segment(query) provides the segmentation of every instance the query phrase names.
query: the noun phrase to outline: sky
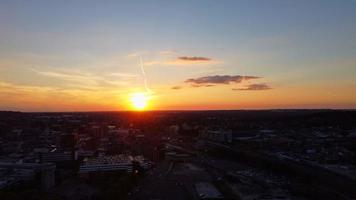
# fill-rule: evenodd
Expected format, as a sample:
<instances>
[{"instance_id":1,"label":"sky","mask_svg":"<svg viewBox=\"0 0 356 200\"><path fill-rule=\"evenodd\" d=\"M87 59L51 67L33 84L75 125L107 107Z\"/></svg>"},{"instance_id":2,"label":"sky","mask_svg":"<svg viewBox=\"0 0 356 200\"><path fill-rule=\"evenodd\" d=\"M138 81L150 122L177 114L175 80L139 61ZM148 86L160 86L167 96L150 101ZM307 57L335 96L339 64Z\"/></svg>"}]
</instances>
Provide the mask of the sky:
<instances>
[{"instance_id":1,"label":"sky","mask_svg":"<svg viewBox=\"0 0 356 200\"><path fill-rule=\"evenodd\" d=\"M356 109L356 1L347 0L297 1L281 0L259 1L215 0L173 1L159 0L139 1L134 0L128 1L56 1L52 0L36 1L0 0L0 110L33 111L88 111L131 110L130 96L139 93L145 93L149 100L146 110L250 109L319 108Z\"/></svg>"}]
</instances>

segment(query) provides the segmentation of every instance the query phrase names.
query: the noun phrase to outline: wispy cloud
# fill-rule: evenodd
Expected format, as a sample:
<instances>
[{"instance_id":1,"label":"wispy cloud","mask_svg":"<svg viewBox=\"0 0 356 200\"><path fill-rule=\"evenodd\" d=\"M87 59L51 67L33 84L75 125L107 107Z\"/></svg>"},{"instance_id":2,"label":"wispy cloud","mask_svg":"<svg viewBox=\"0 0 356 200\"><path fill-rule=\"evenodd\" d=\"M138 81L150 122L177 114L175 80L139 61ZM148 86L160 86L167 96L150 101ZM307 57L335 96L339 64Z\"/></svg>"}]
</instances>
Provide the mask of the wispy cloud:
<instances>
[{"instance_id":1,"label":"wispy cloud","mask_svg":"<svg viewBox=\"0 0 356 200\"><path fill-rule=\"evenodd\" d=\"M159 54L162 55L172 55L178 53L176 51L172 50L167 50L163 51L160 51Z\"/></svg>"},{"instance_id":2,"label":"wispy cloud","mask_svg":"<svg viewBox=\"0 0 356 200\"><path fill-rule=\"evenodd\" d=\"M81 109L83 110L96 108L100 110L104 108L109 109L114 105L119 105L121 94L125 94L127 92L104 88L93 90L88 90L84 88L68 88L44 86L32 86L21 84L0 81L0 108L7 108L5 107L28 110L59 110L63 111L64 110Z\"/></svg>"},{"instance_id":3,"label":"wispy cloud","mask_svg":"<svg viewBox=\"0 0 356 200\"><path fill-rule=\"evenodd\" d=\"M180 56L172 60L171 60L164 62L164 64L173 65L186 65L203 64L212 64L217 63L217 61L212 59L212 58L197 56Z\"/></svg>"},{"instance_id":4,"label":"wispy cloud","mask_svg":"<svg viewBox=\"0 0 356 200\"><path fill-rule=\"evenodd\" d=\"M251 80L252 79L257 79L261 77L254 76L250 76L232 75L215 75L213 76L208 76L196 78L187 79L185 82L191 84L191 86L196 87L202 87L200 86L210 87L219 84L225 84L225 85L233 83L240 83L243 81Z\"/></svg>"},{"instance_id":5,"label":"wispy cloud","mask_svg":"<svg viewBox=\"0 0 356 200\"><path fill-rule=\"evenodd\" d=\"M86 85L93 85L97 83L95 82L99 80L102 79L98 76L87 73L80 72L76 71L68 71L64 72L58 71L42 71L35 69L30 69L40 75L54 78L64 80L68 82L72 82L79 83Z\"/></svg>"},{"instance_id":6,"label":"wispy cloud","mask_svg":"<svg viewBox=\"0 0 356 200\"><path fill-rule=\"evenodd\" d=\"M123 78L135 78L139 76L137 74L125 73L110 73L106 75L116 77Z\"/></svg>"},{"instance_id":7,"label":"wispy cloud","mask_svg":"<svg viewBox=\"0 0 356 200\"><path fill-rule=\"evenodd\" d=\"M134 58L145 55L149 53L148 51L136 51L138 52L133 52L127 55L128 58Z\"/></svg>"},{"instance_id":8,"label":"wispy cloud","mask_svg":"<svg viewBox=\"0 0 356 200\"><path fill-rule=\"evenodd\" d=\"M115 88L115 87L127 85L135 79L139 77L138 75L126 73L110 73L96 74L79 71L74 70L58 71L42 71L35 69L30 69L39 75L53 78L64 81L64 83L61 87L79 88L84 89L91 90L110 88Z\"/></svg>"},{"instance_id":9,"label":"wispy cloud","mask_svg":"<svg viewBox=\"0 0 356 200\"><path fill-rule=\"evenodd\" d=\"M178 60L189 61L195 62L200 61L208 61L212 60L211 58L203 57L198 57L194 56L192 57L186 56L182 56L177 58Z\"/></svg>"},{"instance_id":10,"label":"wispy cloud","mask_svg":"<svg viewBox=\"0 0 356 200\"><path fill-rule=\"evenodd\" d=\"M175 86L171 87L171 89L177 90L182 89L182 86Z\"/></svg>"},{"instance_id":11,"label":"wispy cloud","mask_svg":"<svg viewBox=\"0 0 356 200\"><path fill-rule=\"evenodd\" d=\"M204 56L198 56L190 55L192 56L186 55L178 56L178 52L175 50L164 50L166 51L154 52L144 51L134 52L127 55L127 58L137 58L141 56L142 56L146 57L144 64L145 66L160 65L197 65L212 64L221 63L221 61L216 60L212 58Z\"/></svg>"},{"instance_id":12,"label":"wispy cloud","mask_svg":"<svg viewBox=\"0 0 356 200\"><path fill-rule=\"evenodd\" d=\"M157 61L148 61L143 63L145 67L146 66L151 66L165 64L165 62Z\"/></svg>"},{"instance_id":13,"label":"wispy cloud","mask_svg":"<svg viewBox=\"0 0 356 200\"><path fill-rule=\"evenodd\" d=\"M1 93L6 93L4 92L13 93L20 91L23 92L44 91L50 91L59 90L59 88L46 86L35 86L21 85L8 82L0 81L0 89Z\"/></svg>"},{"instance_id":14,"label":"wispy cloud","mask_svg":"<svg viewBox=\"0 0 356 200\"><path fill-rule=\"evenodd\" d=\"M250 91L263 90L267 90L272 89L271 87L264 83L261 83L257 84L252 84L245 86L247 87L241 88L234 88L231 90L238 91Z\"/></svg>"}]
</instances>

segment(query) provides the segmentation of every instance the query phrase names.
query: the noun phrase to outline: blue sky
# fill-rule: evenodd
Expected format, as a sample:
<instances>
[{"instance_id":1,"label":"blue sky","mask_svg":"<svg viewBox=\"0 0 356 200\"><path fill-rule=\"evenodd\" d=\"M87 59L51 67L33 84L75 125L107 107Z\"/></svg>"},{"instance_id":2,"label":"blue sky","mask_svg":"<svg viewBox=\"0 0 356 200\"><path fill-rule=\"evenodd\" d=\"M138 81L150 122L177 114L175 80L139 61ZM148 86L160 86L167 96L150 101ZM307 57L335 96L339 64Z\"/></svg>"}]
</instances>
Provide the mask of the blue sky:
<instances>
[{"instance_id":1,"label":"blue sky","mask_svg":"<svg viewBox=\"0 0 356 200\"><path fill-rule=\"evenodd\" d=\"M169 88L178 85L184 85L185 79L219 75L250 75L263 77L262 82L271 85L272 91L254 91L244 94L226 90L224 95L230 99L239 99L243 95L253 98L259 95L285 95L288 89L312 99L312 91L331 91L333 97L327 99L309 102L300 100L290 104L277 103L265 106L256 102L251 108L304 106L327 107L354 107L355 96L345 96L345 91L355 89L356 61L356 1L206 1L0 1L0 81L5 85L11 85L19 89L18 93L6 96L10 100L2 100L3 108L26 110L37 110L35 101L29 108L17 105L15 95L21 94L23 87L45 87L59 97L65 98L68 90L82 90L78 82L84 87L103 86L115 82L109 86L125 93L129 87L135 90L142 85L141 79L133 76L142 76L138 63L138 54L143 58L150 86L156 88L157 96L170 96ZM192 62L179 63L171 61L181 56L210 58L211 62L197 64ZM220 106L231 105L231 108L240 108L243 103L233 106L233 102L217 101L208 105ZM114 73L124 75L115 80L107 76ZM188 94L192 87L178 91L184 96ZM79 81L67 74L76 75L84 80ZM94 107L104 109L111 108L100 104ZM218 87L212 87L211 92L216 92ZM88 79L88 85L82 82ZM60 89L64 94L56 93ZM168 103L164 108L171 108ZM48 104L48 110L53 108ZM92 109L89 105L85 109ZM89 104L96 105L94 101Z\"/></svg>"}]
</instances>

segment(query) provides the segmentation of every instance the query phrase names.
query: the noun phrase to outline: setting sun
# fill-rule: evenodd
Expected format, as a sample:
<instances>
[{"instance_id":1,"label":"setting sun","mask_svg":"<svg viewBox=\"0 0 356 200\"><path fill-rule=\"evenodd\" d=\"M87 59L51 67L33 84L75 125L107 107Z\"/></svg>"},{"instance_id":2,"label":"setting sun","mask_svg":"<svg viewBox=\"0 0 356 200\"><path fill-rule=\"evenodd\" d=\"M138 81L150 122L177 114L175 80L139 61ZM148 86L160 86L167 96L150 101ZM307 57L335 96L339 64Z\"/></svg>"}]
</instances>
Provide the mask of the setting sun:
<instances>
[{"instance_id":1,"label":"setting sun","mask_svg":"<svg viewBox=\"0 0 356 200\"><path fill-rule=\"evenodd\" d=\"M148 100L148 96L144 93L135 93L133 94L132 94L130 99L132 104L132 107L136 110L144 110L146 108Z\"/></svg>"}]
</instances>

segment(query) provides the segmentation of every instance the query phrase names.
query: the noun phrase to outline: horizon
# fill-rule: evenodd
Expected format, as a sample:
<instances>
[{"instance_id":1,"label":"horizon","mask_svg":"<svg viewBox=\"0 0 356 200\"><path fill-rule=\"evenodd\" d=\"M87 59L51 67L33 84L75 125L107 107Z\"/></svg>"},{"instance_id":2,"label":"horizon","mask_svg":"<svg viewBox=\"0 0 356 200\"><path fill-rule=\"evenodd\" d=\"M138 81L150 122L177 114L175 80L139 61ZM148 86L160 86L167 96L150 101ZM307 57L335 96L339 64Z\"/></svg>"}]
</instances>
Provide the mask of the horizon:
<instances>
[{"instance_id":1,"label":"horizon","mask_svg":"<svg viewBox=\"0 0 356 200\"><path fill-rule=\"evenodd\" d=\"M356 111L356 109L342 109L322 108L295 108L297 109L289 108L278 108L274 109L230 109L222 110L224 109L216 110L218 109L210 110L146 110L142 111L132 110L113 110L83 111L27 111L7 110L0 110L0 112L5 112L24 113L107 113L123 112L128 113L140 113L161 112L222 112L229 111L227 112L244 111L353 111L351 112Z\"/></svg>"},{"instance_id":2,"label":"horizon","mask_svg":"<svg viewBox=\"0 0 356 200\"><path fill-rule=\"evenodd\" d=\"M185 1L169 2L156 0L152 2L132 1L109 1L102 3L93 1L53 2L39 0L28 2L14 1L0 2L0 97L0 110L18 110L22 112L95 112L104 110L117 111L196 110L255 110L288 109L356 109L356 36L356 1L271 1L267 2L251 1Z\"/></svg>"}]
</instances>

